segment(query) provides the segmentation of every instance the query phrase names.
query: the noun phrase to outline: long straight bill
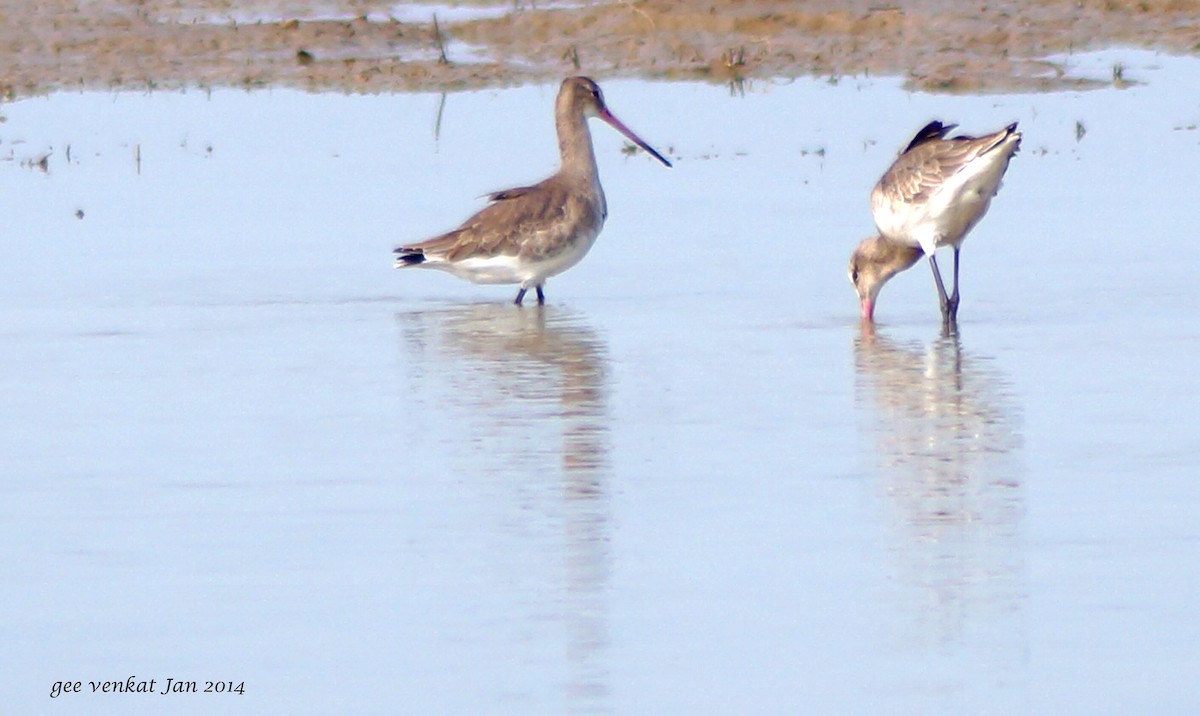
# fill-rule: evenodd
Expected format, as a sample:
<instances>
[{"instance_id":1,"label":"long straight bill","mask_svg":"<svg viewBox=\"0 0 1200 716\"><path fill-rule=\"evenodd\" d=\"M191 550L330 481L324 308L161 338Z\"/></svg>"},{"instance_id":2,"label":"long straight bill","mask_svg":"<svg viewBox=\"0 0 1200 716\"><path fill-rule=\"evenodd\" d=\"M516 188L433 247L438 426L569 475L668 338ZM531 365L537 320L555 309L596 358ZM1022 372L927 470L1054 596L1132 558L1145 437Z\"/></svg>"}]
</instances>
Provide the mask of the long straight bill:
<instances>
[{"instance_id":1,"label":"long straight bill","mask_svg":"<svg viewBox=\"0 0 1200 716\"><path fill-rule=\"evenodd\" d=\"M606 109L598 113L599 118L606 122L642 149L668 167L672 167L671 162L664 158L660 153L645 142Z\"/></svg>"}]
</instances>

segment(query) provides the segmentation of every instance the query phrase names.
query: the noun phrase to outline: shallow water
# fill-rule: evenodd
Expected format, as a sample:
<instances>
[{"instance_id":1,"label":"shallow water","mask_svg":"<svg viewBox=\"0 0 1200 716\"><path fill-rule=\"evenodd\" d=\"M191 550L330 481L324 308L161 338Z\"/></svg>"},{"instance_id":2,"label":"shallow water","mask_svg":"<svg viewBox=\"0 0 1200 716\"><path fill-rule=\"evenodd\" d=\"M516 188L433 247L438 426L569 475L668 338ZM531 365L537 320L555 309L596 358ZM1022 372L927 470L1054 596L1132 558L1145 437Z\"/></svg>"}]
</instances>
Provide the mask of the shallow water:
<instances>
[{"instance_id":1,"label":"shallow water","mask_svg":"<svg viewBox=\"0 0 1200 716\"><path fill-rule=\"evenodd\" d=\"M0 186L9 207L0 254L0 442L3 603L0 696L14 713L1080 713L1185 713L1199 701L1195 562L1200 553L1200 434L1192 416L1200 391L1190 366L1200 347L1192 215L1200 156L1195 61L1132 52L1080 57L1077 71L1103 74L1119 61L1133 87L1075 94L953 97L905 93L896 80L865 78L728 88L689 84L605 83L611 109L677 164L669 171L593 126L611 218L586 261L547 285L547 307L510 307L511 288L473 286L439 273L390 269L392 245L447 229L480 205L475 196L542 177L554 164L550 86L439 97L226 92L136 95L58 94L2 107ZM919 264L883 289L875 332L861 330L845 269L851 247L871 230L866 192L914 130L935 115L981 133L1017 119L1026 137L998 198L964 247L960 338L942 338L929 270ZM244 681L246 694L91 694L87 681L137 678ZM48 698L59 680L83 681L84 693Z\"/></svg>"}]
</instances>

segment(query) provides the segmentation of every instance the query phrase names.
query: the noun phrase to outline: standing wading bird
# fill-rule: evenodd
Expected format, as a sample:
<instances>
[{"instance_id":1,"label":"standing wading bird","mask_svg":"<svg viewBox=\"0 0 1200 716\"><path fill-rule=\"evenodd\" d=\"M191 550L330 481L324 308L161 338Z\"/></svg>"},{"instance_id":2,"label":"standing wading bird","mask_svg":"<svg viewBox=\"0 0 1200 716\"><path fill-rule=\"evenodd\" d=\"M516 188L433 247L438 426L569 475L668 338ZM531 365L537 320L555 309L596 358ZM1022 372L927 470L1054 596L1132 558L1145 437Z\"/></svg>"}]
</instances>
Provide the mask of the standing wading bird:
<instances>
[{"instance_id":1,"label":"standing wading bird","mask_svg":"<svg viewBox=\"0 0 1200 716\"><path fill-rule=\"evenodd\" d=\"M982 137L946 136L955 126L934 121L922 128L874 187L871 196L872 213L880 235L863 240L850 257L849 276L860 299L862 319L872 321L876 298L883 285L895 274L914 265L923 254L928 256L938 292L944 325L955 326L959 299L959 253L964 237L985 214L1011 159L1018 149L1022 135L1014 123L997 132ZM948 297L934 255L940 246L952 246L954 251L953 288Z\"/></svg>"},{"instance_id":2,"label":"standing wading bird","mask_svg":"<svg viewBox=\"0 0 1200 716\"><path fill-rule=\"evenodd\" d=\"M514 303L520 306L528 288L535 288L539 306L545 302L543 287L547 278L562 273L580 261L593 245L607 216L606 200L600 183L587 120L590 116L603 120L669 168L672 164L613 116L606 106L600 88L588 77L571 77L563 81L556 100L555 115L561 162L558 172L538 184L495 192L488 196L491 203L455 230L419 243L403 245L395 249L397 268L416 266L438 269L480 284L521 284Z\"/></svg>"}]
</instances>

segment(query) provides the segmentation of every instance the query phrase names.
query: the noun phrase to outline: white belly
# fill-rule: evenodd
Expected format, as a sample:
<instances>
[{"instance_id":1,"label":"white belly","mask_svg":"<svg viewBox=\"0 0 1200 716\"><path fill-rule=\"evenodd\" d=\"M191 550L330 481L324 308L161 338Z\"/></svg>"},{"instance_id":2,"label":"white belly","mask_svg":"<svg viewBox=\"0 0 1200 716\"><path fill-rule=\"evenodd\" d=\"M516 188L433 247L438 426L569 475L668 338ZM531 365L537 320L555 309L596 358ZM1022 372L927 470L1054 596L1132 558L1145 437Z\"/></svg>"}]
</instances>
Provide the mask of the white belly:
<instances>
[{"instance_id":1,"label":"white belly","mask_svg":"<svg viewBox=\"0 0 1200 716\"><path fill-rule=\"evenodd\" d=\"M552 253L547 256L535 258L526 256L504 255L465 258L454 262L432 259L419 264L420 267L442 270L463 279L479 284L521 284L526 287L539 285L548 278L562 273L580 262L594 244L599 233L599 229L576 237L573 241L565 242L561 250Z\"/></svg>"},{"instance_id":2,"label":"white belly","mask_svg":"<svg viewBox=\"0 0 1200 716\"><path fill-rule=\"evenodd\" d=\"M981 176L963 172L951 181L944 185L927 201L919 203L880 203L873 206L873 217L880 232L888 239L904 245L922 248L929 255L940 246L959 246L967 233L985 214L998 187L999 177Z\"/></svg>"}]
</instances>

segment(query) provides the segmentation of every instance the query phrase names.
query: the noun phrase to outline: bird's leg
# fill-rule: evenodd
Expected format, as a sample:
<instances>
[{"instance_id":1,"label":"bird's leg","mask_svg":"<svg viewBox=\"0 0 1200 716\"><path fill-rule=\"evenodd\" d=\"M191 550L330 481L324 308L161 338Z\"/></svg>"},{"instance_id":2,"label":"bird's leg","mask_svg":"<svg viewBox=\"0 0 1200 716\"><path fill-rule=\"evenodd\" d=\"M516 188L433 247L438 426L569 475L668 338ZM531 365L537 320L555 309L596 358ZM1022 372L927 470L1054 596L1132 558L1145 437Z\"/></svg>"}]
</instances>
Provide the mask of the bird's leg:
<instances>
[{"instance_id":1,"label":"bird's leg","mask_svg":"<svg viewBox=\"0 0 1200 716\"><path fill-rule=\"evenodd\" d=\"M537 301L538 305L545 305L545 298L542 285L536 285L536 291Z\"/></svg>"},{"instance_id":2,"label":"bird's leg","mask_svg":"<svg viewBox=\"0 0 1200 716\"><path fill-rule=\"evenodd\" d=\"M955 246L954 251L953 284L953 288L950 296L948 300L948 306L949 317L951 322L956 321L957 311L959 304L959 257L960 251L959 247Z\"/></svg>"},{"instance_id":3,"label":"bird's leg","mask_svg":"<svg viewBox=\"0 0 1200 716\"><path fill-rule=\"evenodd\" d=\"M513 303L518 306L522 305L522 302L527 290L523 285L519 290Z\"/></svg>"},{"instance_id":4,"label":"bird's leg","mask_svg":"<svg viewBox=\"0 0 1200 716\"><path fill-rule=\"evenodd\" d=\"M948 310L948 304L949 302L934 254L930 252L929 260L939 297L940 306L944 321L949 321L950 318Z\"/></svg>"}]
</instances>

